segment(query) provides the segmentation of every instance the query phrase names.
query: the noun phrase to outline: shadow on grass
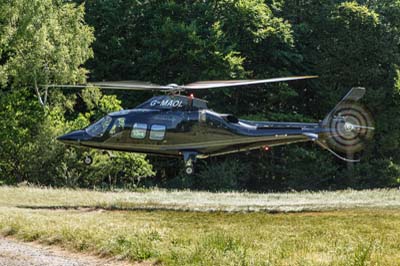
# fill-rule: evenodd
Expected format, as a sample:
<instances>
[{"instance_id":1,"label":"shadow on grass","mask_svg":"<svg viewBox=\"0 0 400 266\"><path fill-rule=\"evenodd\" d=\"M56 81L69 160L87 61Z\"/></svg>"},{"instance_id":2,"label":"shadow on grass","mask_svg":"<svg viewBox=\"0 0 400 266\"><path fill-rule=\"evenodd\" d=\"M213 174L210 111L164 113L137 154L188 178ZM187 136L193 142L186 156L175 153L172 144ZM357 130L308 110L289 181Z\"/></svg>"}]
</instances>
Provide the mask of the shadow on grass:
<instances>
[{"instance_id":1,"label":"shadow on grass","mask_svg":"<svg viewBox=\"0 0 400 266\"><path fill-rule=\"evenodd\" d=\"M313 209L304 208L292 210L288 210L276 208L261 208L263 207L252 208L251 206L247 208L230 209L218 208L201 208L189 207L174 205L155 206L153 205L129 206L118 206L114 205L106 206L92 206L78 205L74 206L68 205L48 205L50 206L42 205L17 205L16 208L24 209L39 210L72 210L85 212L104 211L163 211L186 212L213 213L263 213L272 214L305 213L320 213L328 211L334 211L337 209L327 209L321 210L313 208Z\"/></svg>"}]
</instances>

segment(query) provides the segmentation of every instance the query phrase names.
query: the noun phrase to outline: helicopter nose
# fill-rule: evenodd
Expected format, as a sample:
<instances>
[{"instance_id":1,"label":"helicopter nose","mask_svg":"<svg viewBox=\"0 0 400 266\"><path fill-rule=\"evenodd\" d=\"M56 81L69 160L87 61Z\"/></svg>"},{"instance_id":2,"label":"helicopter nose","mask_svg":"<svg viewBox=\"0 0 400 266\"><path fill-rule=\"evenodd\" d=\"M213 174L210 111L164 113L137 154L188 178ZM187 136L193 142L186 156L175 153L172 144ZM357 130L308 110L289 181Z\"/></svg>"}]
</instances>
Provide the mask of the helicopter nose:
<instances>
[{"instance_id":1,"label":"helicopter nose","mask_svg":"<svg viewBox=\"0 0 400 266\"><path fill-rule=\"evenodd\" d=\"M57 136L57 140L65 144L74 145L80 145L81 140L82 141L85 141L90 139L89 135L83 130L77 130L58 137Z\"/></svg>"}]
</instances>

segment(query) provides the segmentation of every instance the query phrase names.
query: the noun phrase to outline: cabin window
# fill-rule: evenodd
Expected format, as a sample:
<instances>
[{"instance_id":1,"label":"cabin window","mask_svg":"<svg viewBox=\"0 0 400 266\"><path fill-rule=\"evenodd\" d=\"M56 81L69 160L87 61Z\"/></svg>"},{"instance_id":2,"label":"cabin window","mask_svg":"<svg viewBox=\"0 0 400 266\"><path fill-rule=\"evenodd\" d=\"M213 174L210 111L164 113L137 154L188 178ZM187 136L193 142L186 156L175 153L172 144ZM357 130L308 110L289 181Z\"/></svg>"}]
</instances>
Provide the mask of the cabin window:
<instances>
[{"instance_id":1,"label":"cabin window","mask_svg":"<svg viewBox=\"0 0 400 266\"><path fill-rule=\"evenodd\" d=\"M144 139L146 137L147 125L148 124L139 123L135 123L133 126L131 134L131 137L137 139Z\"/></svg>"},{"instance_id":2,"label":"cabin window","mask_svg":"<svg viewBox=\"0 0 400 266\"><path fill-rule=\"evenodd\" d=\"M151 126L150 139L153 140L163 140L165 136L166 126L162 125L153 125Z\"/></svg>"},{"instance_id":3,"label":"cabin window","mask_svg":"<svg viewBox=\"0 0 400 266\"><path fill-rule=\"evenodd\" d=\"M110 130L110 135L113 135L123 131L125 126L125 118L123 117L119 117L121 118L117 118L114 123Z\"/></svg>"}]
</instances>

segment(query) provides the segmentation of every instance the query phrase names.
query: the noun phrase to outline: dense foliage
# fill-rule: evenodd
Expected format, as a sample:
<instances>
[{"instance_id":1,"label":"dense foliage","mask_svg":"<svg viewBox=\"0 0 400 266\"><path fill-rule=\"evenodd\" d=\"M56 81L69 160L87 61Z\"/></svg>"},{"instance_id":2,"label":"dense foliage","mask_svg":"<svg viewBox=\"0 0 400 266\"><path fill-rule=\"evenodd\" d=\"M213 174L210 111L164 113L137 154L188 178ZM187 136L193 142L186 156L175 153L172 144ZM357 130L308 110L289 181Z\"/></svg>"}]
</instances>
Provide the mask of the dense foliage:
<instances>
[{"instance_id":1,"label":"dense foliage","mask_svg":"<svg viewBox=\"0 0 400 266\"><path fill-rule=\"evenodd\" d=\"M400 157L398 151L400 144L400 49L400 2L395 0L372 1L312 0L297 1L281 0L166 1L156 0L149 1L107 0L67 1L58 0L34 1L21 0L9 1L0 0L0 80L2 87L0 102L0 181L11 183L26 181L43 184L79 186L137 184L184 188L221 190L242 189L263 191L289 189L336 189L346 187L364 188L400 185ZM250 89L223 89L199 95L209 100L212 108L221 112L231 112L241 117L256 119L303 121L316 121L322 118L351 87L362 86L367 88L367 96L364 102L370 109L376 121L376 130L374 140L364 153L362 162L349 166L311 144L275 148L269 153L240 154L210 159L199 163L198 174L190 178L177 170L181 168L181 161L149 158L157 174L155 178L140 179L152 174L152 168L143 156L132 154L118 154L111 159L94 151L98 159L96 164L86 169L80 161L84 151L67 148L55 142L54 137L70 129L84 126L108 111L122 108L131 108L151 95L145 93L105 95L95 90L81 92L77 98L73 92L40 91L38 84L82 82L87 74L90 80L144 80L166 84L211 79L260 78L291 75L312 74L321 76L318 80L261 86Z\"/></svg>"}]
</instances>

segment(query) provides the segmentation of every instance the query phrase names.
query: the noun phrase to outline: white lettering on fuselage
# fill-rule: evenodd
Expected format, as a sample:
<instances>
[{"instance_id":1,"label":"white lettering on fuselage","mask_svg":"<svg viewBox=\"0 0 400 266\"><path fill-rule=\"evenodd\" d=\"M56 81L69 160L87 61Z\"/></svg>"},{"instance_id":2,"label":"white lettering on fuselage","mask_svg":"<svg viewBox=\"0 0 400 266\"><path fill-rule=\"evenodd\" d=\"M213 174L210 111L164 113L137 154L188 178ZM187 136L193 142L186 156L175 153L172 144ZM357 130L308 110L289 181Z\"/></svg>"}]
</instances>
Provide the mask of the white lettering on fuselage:
<instances>
[{"instance_id":1,"label":"white lettering on fuselage","mask_svg":"<svg viewBox=\"0 0 400 266\"><path fill-rule=\"evenodd\" d=\"M172 103L172 100L162 100L160 104L160 106L164 106L162 107L166 106L164 107L170 106L169 103Z\"/></svg>"},{"instance_id":2,"label":"white lettering on fuselage","mask_svg":"<svg viewBox=\"0 0 400 266\"><path fill-rule=\"evenodd\" d=\"M183 107L183 102L184 101L180 100L165 99L161 101L157 100L155 100L151 101L150 106L154 107L154 106L167 107L175 107L173 108Z\"/></svg>"}]
</instances>

